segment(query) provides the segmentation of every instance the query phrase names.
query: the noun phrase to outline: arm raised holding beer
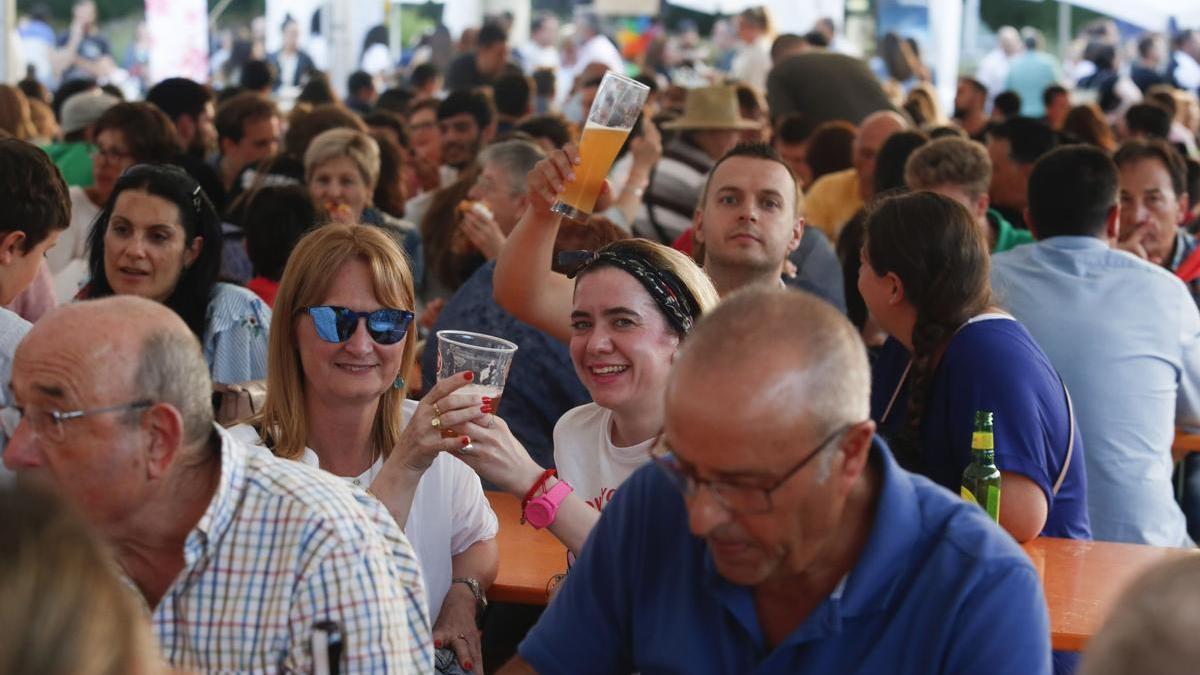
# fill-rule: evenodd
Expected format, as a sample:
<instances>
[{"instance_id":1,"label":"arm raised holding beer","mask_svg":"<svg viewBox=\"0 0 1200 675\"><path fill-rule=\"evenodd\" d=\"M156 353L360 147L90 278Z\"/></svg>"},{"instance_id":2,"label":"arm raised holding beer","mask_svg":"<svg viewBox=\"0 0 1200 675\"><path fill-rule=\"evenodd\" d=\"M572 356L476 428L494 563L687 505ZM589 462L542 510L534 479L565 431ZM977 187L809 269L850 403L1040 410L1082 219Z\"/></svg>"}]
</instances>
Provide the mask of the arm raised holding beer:
<instances>
[{"instance_id":1,"label":"arm raised holding beer","mask_svg":"<svg viewBox=\"0 0 1200 675\"><path fill-rule=\"evenodd\" d=\"M516 317L563 342L570 340L570 320L574 283L564 276L552 272L554 244L563 217L552 212L551 207L563 193L580 163L578 146L569 143L539 162L528 175L528 208L509 235L499 256L494 275L494 300ZM612 199L608 183L604 180L597 202L597 210L604 210Z\"/></svg>"}]
</instances>

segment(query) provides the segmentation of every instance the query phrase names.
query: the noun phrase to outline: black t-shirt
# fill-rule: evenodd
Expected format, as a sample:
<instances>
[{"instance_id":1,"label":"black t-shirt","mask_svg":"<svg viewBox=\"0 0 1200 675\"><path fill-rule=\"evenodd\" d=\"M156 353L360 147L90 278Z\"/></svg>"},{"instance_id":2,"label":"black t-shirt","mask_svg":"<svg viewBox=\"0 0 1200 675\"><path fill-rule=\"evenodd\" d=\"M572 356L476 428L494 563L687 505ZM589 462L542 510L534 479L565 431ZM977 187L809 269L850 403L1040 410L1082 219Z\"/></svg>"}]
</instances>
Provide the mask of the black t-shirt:
<instances>
[{"instance_id":1,"label":"black t-shirt","mask_svg":"<svg viewBox=\"0 0 1200 675\"><path fill-rule=\"evenodd\" d=\"M453 60L448 66L445 78L445 88L450 92L473 89L490 83L478 69L474 52L460 55Z\"/></svg>"}]
</instances>

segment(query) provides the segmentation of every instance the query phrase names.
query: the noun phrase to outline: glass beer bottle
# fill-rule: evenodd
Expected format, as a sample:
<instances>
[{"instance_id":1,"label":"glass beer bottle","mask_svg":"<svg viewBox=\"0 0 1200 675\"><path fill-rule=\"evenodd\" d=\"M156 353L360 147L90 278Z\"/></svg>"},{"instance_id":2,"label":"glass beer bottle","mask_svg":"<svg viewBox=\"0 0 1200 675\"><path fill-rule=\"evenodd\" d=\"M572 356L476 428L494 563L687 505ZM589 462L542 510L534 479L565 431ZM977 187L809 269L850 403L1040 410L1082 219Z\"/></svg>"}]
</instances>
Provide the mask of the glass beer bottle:
<instances>
[{"instance_id":1,"label":"glass beer bottle","mask_svg":"<svg viewBox=\"0 0 1200 675\"><path fill-rule=\"evenodd\" d=\"M993 413L986 411L977 411L975 415L974 431L972 436L971 461L963 473L961 485L961 495L965 501L980 505L992 520L998 522L1001 488L1001 475L995 464Z\"/></svg>"}]
</instances>

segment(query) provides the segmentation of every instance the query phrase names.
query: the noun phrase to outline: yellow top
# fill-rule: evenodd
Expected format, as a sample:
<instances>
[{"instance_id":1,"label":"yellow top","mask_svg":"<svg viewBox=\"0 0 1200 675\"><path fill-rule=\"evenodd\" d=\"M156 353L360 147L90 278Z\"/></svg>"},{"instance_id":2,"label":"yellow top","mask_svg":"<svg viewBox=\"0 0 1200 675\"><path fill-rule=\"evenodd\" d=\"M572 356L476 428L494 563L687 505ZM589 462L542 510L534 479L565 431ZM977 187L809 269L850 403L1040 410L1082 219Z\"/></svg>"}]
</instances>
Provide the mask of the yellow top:
<instances>
[{"instance_id":1,"label":"yellow top","mask_svg":"<svg viewBox=\"0 0 1200 675\"><path fill-rule=\"evenodd\" d=\"M805 196L806 204L806 224L820 229L828 236L831 242L835 242L844 224L864 205L859 193L858 178L854 168L844 170L823 176L813 183Z\"/></svg>"}]
</instances>

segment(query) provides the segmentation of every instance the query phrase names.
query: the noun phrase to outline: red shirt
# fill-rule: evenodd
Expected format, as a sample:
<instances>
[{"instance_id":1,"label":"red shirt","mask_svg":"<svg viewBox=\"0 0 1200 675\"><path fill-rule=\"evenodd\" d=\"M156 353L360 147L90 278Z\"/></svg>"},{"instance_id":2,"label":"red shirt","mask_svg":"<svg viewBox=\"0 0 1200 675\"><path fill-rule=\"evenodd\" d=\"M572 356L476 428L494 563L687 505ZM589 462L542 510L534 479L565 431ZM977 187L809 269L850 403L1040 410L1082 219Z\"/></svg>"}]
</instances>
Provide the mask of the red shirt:
<instances>
[{"instance_id":1,"label":"red shirt","mask_svg":"<svg viewBox=\"0 0 1200 675\"><path fill-rule=\"evenodd\" d=\"M276 295L278 291L279 282L271 280L261 276L256 276L247 283L247 288L257 294L268 306L273 308Z\"/></svg>"}]
</instances>

